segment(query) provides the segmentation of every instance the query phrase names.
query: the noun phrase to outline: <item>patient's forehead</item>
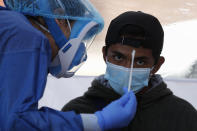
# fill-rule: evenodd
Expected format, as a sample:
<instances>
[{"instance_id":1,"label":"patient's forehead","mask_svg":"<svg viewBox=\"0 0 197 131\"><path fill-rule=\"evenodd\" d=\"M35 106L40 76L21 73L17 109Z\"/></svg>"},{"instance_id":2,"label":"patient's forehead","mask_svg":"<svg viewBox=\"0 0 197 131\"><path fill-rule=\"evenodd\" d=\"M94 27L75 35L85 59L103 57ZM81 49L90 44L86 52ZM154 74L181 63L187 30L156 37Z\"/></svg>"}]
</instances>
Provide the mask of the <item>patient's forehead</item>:
<instances>
[{"instance_id":1,"label":"patient's forehead","mask_svg":"<svg viewBox=\"0 0 197 131\"><path fill-rule=\"evenodd\" d=\"M108 53L115 52L119 52L127 56L131 56L132 51L135 50L136 52L135 56L148 56L153 58L152 54L152 50L150 49L141 47L137 48L129 45L125 45L117 43L118 44L113 44L109 46Z\"/></svg>"}]
</instances>

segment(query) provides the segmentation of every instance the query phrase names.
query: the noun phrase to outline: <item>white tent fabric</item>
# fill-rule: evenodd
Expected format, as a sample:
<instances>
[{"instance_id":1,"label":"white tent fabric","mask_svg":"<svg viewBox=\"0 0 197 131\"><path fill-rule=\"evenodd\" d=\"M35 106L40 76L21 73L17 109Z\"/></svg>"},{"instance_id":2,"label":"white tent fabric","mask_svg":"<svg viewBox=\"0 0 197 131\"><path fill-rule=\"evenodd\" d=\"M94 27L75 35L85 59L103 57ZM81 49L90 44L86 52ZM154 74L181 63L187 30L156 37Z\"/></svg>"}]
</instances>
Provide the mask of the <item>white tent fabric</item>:
<instances>
[{"instance_id":1,"label":"white tent fabric","mask_svg":"<svg viewBox=\"0 0 197 131\"><path fill-rule=\"evenodd\" d=\"M64 79L66 78L57 79L49 76L48 79L45 91L43 97L39 102L39 107L45 106L50 107L57 110L61 110L62 107L68 102L72 99L73 99L79 96L83 95L83 93L87 91L90 86L91 82L94 78L93 76L73 76L75 77ZM178 79L166 78L163 80L167 83L168 87L169 88L173 91L175 95L180 97L188 101L189 102L197 109L197 81L196 79L190 80L192 79Z\"/></svg>"}]
</instances>

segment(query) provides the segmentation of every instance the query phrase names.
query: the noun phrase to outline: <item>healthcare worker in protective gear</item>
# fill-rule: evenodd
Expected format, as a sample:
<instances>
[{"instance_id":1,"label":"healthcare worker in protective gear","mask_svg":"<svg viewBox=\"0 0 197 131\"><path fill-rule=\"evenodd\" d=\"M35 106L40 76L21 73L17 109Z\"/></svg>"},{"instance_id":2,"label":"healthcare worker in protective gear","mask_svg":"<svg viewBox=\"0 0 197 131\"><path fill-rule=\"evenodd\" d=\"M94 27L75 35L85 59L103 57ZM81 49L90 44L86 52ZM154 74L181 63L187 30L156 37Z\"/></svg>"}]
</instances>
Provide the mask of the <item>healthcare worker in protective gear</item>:
<instances>
[{"instance_id":1,"label":"healthcare worker in protective gear","mask_svg":"<svg viewBox=\"0 0 197 131\"><path fill-rule=\"evenodd\" d=\"M0 131L13 131L50 130L70 130L74 131L81 130L106 130L116 128L120 128L127 125L133 118L135 114L137 104L135 96L132 92L126 92L120 99L113 102L100 111L95 112L95 114L82 114L78 115L73 112L62 112L46 107L38 108L38 102L42 96L45 88L48 74L49 73L58 78L65 77L65 78L73 76L82 64L87 58L86 50L95 37L103 28L103 19L89 1L85 0L3 0L7 8L1 7L0 10L0 104Z\"/></svg>"}]
</instances>

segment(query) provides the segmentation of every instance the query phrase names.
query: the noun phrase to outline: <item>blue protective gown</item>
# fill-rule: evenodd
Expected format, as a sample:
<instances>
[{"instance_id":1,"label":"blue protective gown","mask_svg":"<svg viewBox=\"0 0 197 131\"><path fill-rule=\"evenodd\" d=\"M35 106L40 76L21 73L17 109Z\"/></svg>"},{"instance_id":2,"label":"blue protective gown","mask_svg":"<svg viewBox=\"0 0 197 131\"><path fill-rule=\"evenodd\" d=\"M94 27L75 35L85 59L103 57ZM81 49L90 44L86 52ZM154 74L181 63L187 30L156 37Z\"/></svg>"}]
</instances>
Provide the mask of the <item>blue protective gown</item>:
<instances>
[{"instance_id":1,"label":"blue protective gown","mask_svg":"<svg viewBox=\"0 0 197 131\"><path fill-rule=\"evenodd\" d=\"M83 129L82 121L80 115L77 115L73 112L62 112L58 111L45 107L38 109L38 100L42 97L46 84L47 77L48 73L48 67L51 57L51 50L48 39L38 30L33 27L24 15L13 11L9 11L1 8L0 11L0 131L27 131L42 130L46 131L55 130L55 131L64 130L68 131L69 130L75 131Z\"/></svg>"}]
</instances>

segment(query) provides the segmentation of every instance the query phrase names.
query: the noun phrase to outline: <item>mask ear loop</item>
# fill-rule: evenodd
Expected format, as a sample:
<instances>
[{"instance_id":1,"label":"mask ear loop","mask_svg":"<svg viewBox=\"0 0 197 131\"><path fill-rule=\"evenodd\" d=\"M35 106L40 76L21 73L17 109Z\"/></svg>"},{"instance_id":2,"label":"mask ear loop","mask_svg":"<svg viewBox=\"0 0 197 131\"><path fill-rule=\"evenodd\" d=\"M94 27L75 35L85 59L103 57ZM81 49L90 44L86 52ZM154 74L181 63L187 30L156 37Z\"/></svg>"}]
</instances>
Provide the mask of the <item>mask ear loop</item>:
<instances>
[{"instance_id":1,"label":"mask ear loop","mask_svg":"<svg viewBox=\"0 0 197 131\"><path fill-rule=\"evenodd\" d=\"M67 23L71 34L71 29L72 31L70 23L68 19L66 19L67 21Z\"/></svg>"},{"instance_id":2,"label":"mask ear loop","mask_svg":"<svg viewBox=\"0 0 197 131\"><path fill-rule=\"evenodd\" d=\"M65 10L65 7L60 0L57 0L57 1L61 8ZM68 18L66 18L67 22L70 32L71 32L71 26L69 21Z\"/></svg>"},{"instance_id":3,"label":"mask ear loop","mask_svg":"<svg viewBox=\"0 0 197 131\"><path fill-rule=\"evenodd\" d=\"M154 64L154 66L150 68L150 72L153 71L153 70L155 66ZM153 76L153 75L154 74L150 73L149 79Z\"/></svg>"},{"instance_id":4,"label":"mask ear loop","mask_svg":"<svg viewBox=\"0 0 197 131\"><path fill-rule=\"evenodd\" d=\"M133 67L135 55L135 52L137 51L133 50L131 54L131 59L132 61L130 67L130 72L128 86L128 92L130 92L131 88L132 77Z\"/></svg>"},{"instance_id":5,"label":"mask ear loop","mask_svg":"<svg viewBox=\"0 0 197 131\"><path fill-rule=\"evenodd\" d=\"M35 20L34 21L40 28L49 33L51 32L45 27L41 24Z\"/></svg>"}]
</instances>

